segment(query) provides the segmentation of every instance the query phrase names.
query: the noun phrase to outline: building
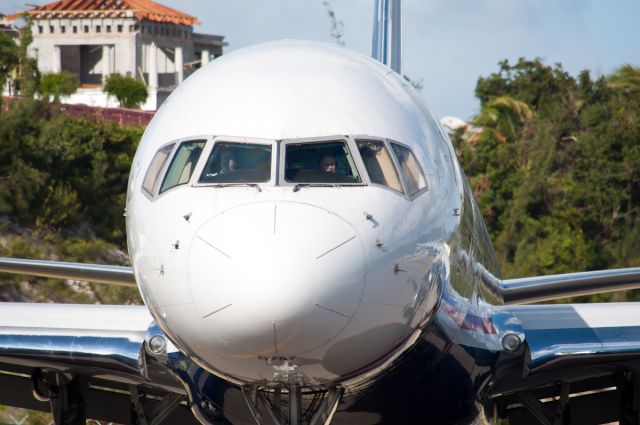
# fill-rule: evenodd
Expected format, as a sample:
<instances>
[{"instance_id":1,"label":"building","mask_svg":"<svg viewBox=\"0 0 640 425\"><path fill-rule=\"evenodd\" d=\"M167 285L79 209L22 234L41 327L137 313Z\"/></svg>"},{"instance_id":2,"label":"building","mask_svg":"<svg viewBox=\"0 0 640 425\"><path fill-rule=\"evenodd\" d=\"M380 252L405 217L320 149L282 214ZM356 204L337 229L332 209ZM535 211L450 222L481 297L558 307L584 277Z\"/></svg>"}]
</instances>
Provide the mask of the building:
<instances>
[{"instance_id":1,"label":"building","mask_svg":"<svg viewBox=\"0 0 640 425\"><path fill-rule=\"evenodd\" d=\"M0 32L3 32L16 39L19 35L19 30L7 19L6 15L0 13Z\"/></svg>"},{"instance_id":2,"label":"building","mask_svg":"<svg viewBox=\"0 0 640 425\"><path fill-rule=\"evenodd\" d=\"M29 49L37 60L41 73L68 71L76 76L80 84L78 92L64 101L68 103L83 103L94 106L117 106L117 101L107 96L102 90L103 83L110 74L117 73L142 80L148 88L149 97L142 109L155 110L178 84L196 68L221 55L225 44L223 36L194 33L193 27L200 24L197 18L149 0L61 0L36 7L26 11L31 18L34 41ZM21 18L25 12L8 17L13 20Z\"/></svg>"}]
</instances>

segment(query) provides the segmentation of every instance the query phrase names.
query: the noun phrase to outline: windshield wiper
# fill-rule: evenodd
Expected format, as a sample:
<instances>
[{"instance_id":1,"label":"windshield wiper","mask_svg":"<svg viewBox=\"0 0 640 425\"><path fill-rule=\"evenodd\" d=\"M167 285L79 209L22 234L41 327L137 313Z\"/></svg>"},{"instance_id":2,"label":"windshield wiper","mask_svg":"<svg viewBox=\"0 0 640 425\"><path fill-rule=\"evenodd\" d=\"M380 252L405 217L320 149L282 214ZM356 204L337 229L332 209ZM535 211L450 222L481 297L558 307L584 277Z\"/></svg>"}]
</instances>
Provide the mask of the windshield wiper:
<instances>
[{"instance_id":1,"label":"windshield wiper","mask_svg":"<svg viewBox=\"0 0 640 425\"><path fill-rule=\"evenodd\" d=\"M221 184L216 184L209 186L212 187L216 188L233 187L252 187L257 188L258 192L262 192L262 190L258 184L256 183L219 183Z\"/></svg>"},{"instance_id":2,"label":"windshield wiper","mask_svg":"<svg viewBox=\"0 0 640 425\"><path fill-rule=\"evenodd\" d=\"M295 192L299 191L302 187L339 187L342 185L335 183L337 184L309 183L299 183L294 186L293 192Z\"/></svg>"}]
</instances>

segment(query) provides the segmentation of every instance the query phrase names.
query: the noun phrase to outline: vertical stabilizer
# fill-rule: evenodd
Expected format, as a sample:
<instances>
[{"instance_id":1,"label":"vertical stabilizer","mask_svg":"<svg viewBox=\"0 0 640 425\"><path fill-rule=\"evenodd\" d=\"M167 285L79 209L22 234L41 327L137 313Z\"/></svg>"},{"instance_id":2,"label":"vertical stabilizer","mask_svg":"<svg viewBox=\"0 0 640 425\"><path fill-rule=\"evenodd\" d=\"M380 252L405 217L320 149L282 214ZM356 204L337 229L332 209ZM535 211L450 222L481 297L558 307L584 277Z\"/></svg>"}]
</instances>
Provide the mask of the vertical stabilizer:
<instances>
[{"instance_id":1,"label":"vertical stabilizer","mask_svg":"<svg viewBox=\"0 0 640 425\"><path fill-rule=\"evenodd\" d=\"M402 57L401 50L401 37L402 33L401 16L401 0L375 0L374 23L372 49L372 57L387 65L400 74L402 73L402 68L401 61Z\"/></svg>"}]
</instances>

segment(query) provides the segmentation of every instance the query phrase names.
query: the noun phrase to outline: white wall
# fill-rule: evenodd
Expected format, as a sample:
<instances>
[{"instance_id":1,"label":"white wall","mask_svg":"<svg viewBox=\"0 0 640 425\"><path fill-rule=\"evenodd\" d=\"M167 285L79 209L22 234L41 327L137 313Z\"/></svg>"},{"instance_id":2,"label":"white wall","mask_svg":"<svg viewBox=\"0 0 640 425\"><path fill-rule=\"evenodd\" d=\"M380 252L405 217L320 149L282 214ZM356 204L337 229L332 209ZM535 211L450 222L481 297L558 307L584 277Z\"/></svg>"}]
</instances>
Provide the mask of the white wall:
<instances>
[{"instance_id":1,"label":"white wall","mask_svg":"<svg viewBox=\"0 0 640 425\"><path fill-rule=\"evenodd\" d=\"M128 32L135 23L134 19L58 19L56 20L41 20L35 21L33 27L34 41L31 48L38 60L38 66L42 73L54 71L54 46L75 45L109 45L114 46L111 61L111 71L125 75L135 76L135 49L136 37L135 32ZM101 74L102 66L99 62L94 69ZM117 33L118 25L122 25L123 33ZM89 26L89 33L84 32L85 26ZM73 26L77 27L78 33L73 33ZM111 33L106 32L107 26L111 27ZM102 32L96 32L98 25ZM53 33L50 32L50 26L54 29ZM62 34L62 27L66 29ZM43 33L39 31L41 26Z\"/></svg>"}]
</instances>

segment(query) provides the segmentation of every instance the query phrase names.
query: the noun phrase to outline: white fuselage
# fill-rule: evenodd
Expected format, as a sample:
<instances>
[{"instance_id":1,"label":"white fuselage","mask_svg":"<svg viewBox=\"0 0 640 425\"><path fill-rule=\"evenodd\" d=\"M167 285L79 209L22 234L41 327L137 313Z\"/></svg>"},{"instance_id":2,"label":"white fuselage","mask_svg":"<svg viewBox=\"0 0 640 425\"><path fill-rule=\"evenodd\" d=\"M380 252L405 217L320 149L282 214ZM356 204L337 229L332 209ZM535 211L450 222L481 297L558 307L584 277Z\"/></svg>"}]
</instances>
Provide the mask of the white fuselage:
<instances>
[{"instance_id":1,"label":"white fuselage","mask_svg":"<svg viewBox=\"0 0 640 425\"><path fill-rule=\"evenodd\" d=\"M245 49L216 60L186 80L163 105L146 131L134 160L127 197L127 219L130 253L140 290L155 319L176 345L205 368L234 381L270 384L294 377L310 386L340 381L366 373L397 352L428 319L438 300L439 290L428 278L436 253L449 252L447 244L458 223L462 197L460 172L448 139L405 80L386 67L359 53L326 44L302 42L276 42ZM297 186L283 178L284 146L292 141L305 142L340 139L349 147L362 182L352 185ZM271 179L256 185L215 185L198 183L206 161L217 142L247 143L271 147ZM399 142L413 152L424 174L427 188L413 197L372 182L355 142L364 139ZM163 146L175 145L191 140L207 141L188 181L160 193L141 188L155 155ZM170 158L160 172L160 179L170 163Z\"/></svg>"}]
</instances>

